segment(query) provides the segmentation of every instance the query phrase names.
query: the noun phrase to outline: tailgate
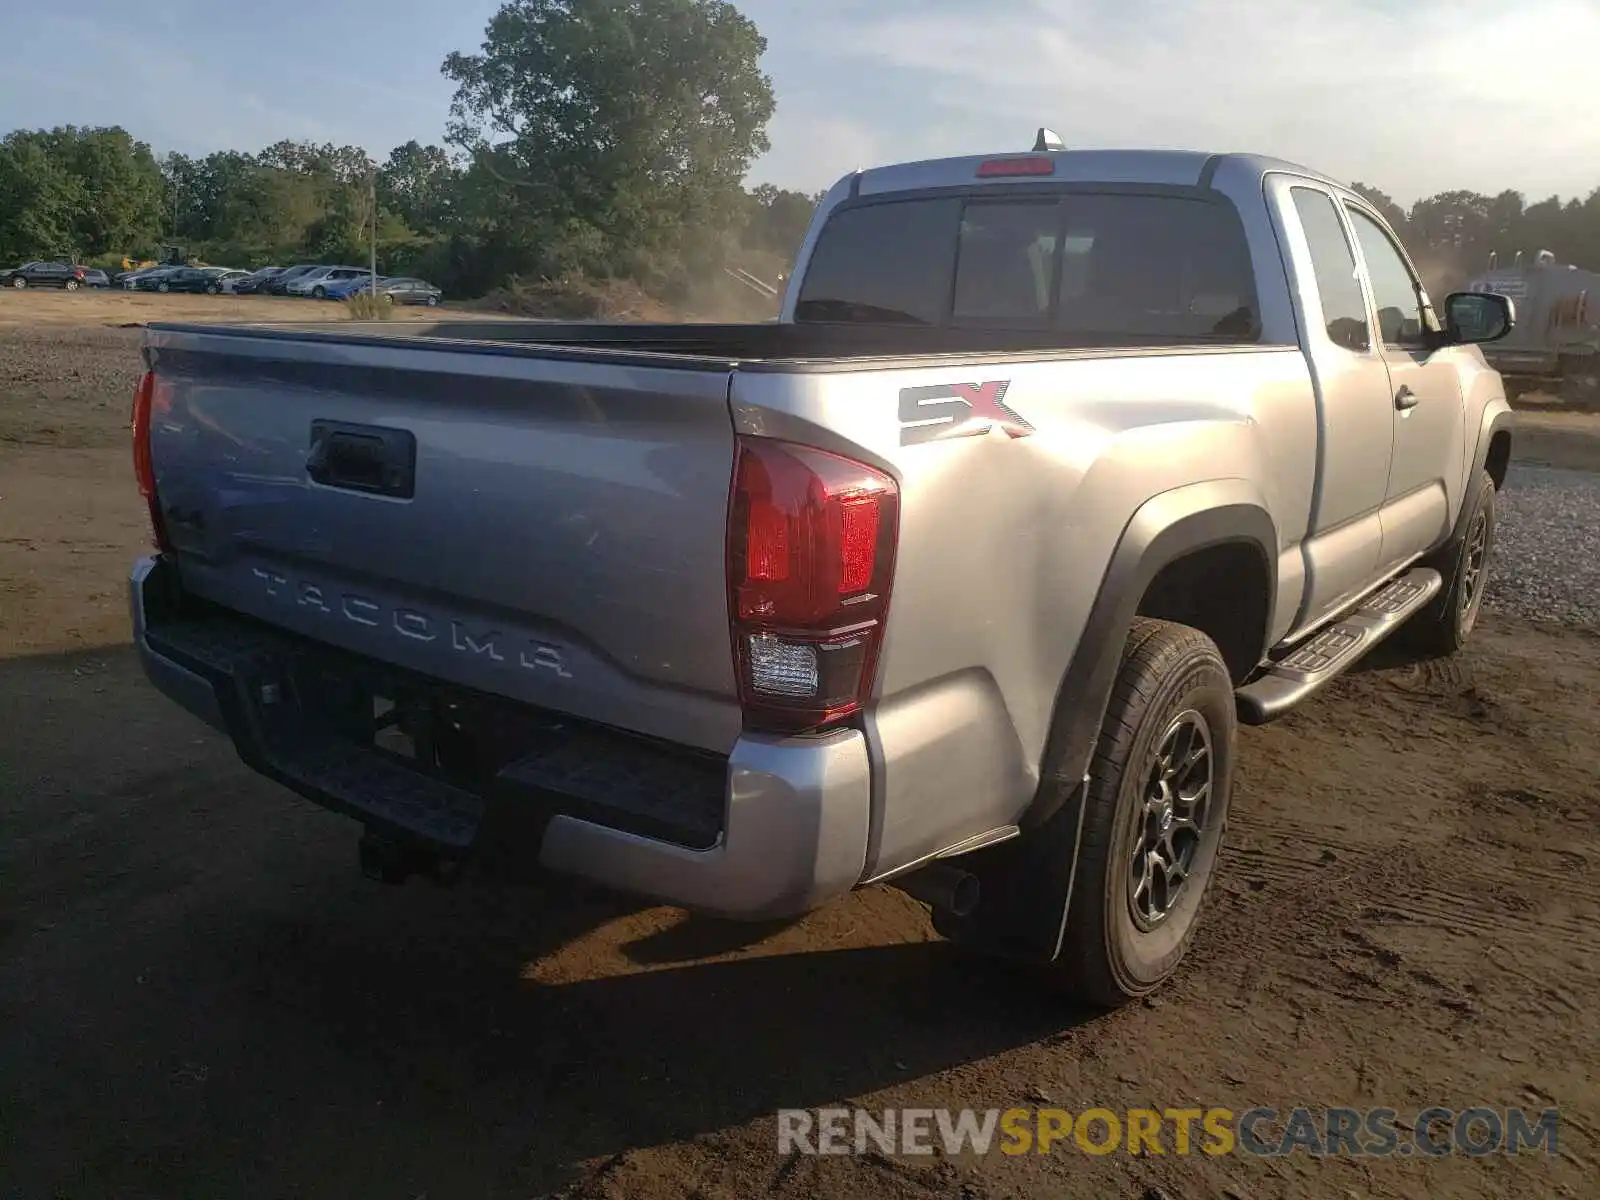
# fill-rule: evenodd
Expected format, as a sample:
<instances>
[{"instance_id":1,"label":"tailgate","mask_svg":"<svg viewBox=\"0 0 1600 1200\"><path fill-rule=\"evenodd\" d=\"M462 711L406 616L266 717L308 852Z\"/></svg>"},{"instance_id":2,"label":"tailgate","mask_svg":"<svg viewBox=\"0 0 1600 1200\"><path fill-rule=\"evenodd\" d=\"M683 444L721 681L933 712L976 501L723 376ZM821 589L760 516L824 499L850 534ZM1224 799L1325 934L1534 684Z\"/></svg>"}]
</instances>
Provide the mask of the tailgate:
<instances>
[{"instance_id":1,"label":"tailgate","mask_svg":"<svg viewBox=\"0 0 1600 1200\"><path fill-rule=\"evenodd\" d=\"M292 335L243 329L152 328L145 344L156 377L152 453L159 499L184 586L202 597L302 634L433 677L680 743L726 753L739 731L725 587L725 524L734 454L726 366L674 367L658 358L544 355L526 348Z\"/></svg>"}]
</instances>

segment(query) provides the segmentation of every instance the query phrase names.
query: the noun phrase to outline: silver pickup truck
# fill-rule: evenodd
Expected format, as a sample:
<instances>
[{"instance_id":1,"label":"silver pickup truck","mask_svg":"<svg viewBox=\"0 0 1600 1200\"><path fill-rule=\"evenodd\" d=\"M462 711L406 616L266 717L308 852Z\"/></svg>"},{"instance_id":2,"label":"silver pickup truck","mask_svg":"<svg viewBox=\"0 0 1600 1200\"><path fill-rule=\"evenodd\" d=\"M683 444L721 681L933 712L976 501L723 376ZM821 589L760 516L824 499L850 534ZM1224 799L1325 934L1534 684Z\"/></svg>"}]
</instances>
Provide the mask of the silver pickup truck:
<instances>
[{"instance_id":1,"label":"silver pickup truck","mask_svg":"<svg viewBox=\"0 0 1600 1200\"><path fill-rule=\"evenodd\" d=\"M154 686L231 737L245 764L363 825L362 866L380 879L538 866L728 918L786 918L863 885L888 881L929 902L941 933L978 951L1035 962L1074 995L1108 1006L1150 991L1173 971L1190 939L1224 831L1240 725L1284 714L1396 631L1427 655L1455 651L1478 616L1512 433L1501 382L1476 348L1512 327L1512 304L1500 295L1453 294L1436 313L1400 243L1360 196L1303 167L1241 155L1059 151L916 162L851 173L819 204L775 323L729 326L473 322L325 327L151 325L133 418L136 468L159 550L132 571L136 644Z\"/></svg>"}]
</instances>

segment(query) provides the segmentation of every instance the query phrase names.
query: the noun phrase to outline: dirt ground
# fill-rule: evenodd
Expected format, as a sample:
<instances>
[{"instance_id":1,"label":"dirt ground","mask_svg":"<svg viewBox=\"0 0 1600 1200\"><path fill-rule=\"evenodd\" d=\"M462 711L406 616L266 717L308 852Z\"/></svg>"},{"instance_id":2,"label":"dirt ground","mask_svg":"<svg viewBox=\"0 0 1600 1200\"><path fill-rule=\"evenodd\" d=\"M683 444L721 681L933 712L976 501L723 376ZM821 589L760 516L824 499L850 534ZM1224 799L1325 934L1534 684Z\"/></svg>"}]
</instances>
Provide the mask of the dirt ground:
<instances>
[{"instance_id":1,"label":"dirt ground","mask_svg":"<svg viewBox=\"0 0 1600 1200\"><path fill-rule=\"evenodd\" d=\"M1445 664L1370 663L1279 724L1243 733L1239 788L1213 911L1180 978L1151 1001L1105 1017L1062 1006L1017 974L966 958L933 936L925 909L892 890L863 891L791 925L731 928L554 879L531 889L379 887L356 874L354 826L260 780L215 736L144 685L128 643L122 579L146 537L125 443L138 332L104 325L189 308L174 297L48 297L51 313L88 298L94 317L30 324L0 295L0 1197L593 1197L957 1197L1592 1197L1600 1180L1600 1022L1596 1021L1600 774L1595 755L1600 633L1489 617L1468 652ZM1048 1156L779 1158L773 1111L838 1104L884 1107L1370 1107L1560 1106L1557 1156L1341 1159L1087 1155L1069 1146ZM1552 413L1535 418L1518 454L1555 464L1600 469L1600 424Z\"/></svg>"}]
</instances>

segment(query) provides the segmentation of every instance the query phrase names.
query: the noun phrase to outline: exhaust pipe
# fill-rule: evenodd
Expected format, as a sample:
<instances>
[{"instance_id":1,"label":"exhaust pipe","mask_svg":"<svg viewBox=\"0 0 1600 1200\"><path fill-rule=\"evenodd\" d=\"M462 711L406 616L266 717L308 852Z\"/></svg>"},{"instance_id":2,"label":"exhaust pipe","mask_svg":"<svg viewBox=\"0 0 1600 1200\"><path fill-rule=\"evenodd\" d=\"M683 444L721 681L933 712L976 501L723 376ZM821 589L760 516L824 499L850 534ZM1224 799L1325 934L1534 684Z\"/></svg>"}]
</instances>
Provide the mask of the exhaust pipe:
<instances>
[{"instance_id":1,"label":"exhaust pipe","mask_svg":"<svg viewBox=\"0 0 1600 1200\"><path fill-rule=\"evenodd\" d=\"M890 885L937 910L959 917L969 916L976 908L979 901L979 879L971 873L945 864L935 863L888 881Z\"/></svg>"}]
</instances>

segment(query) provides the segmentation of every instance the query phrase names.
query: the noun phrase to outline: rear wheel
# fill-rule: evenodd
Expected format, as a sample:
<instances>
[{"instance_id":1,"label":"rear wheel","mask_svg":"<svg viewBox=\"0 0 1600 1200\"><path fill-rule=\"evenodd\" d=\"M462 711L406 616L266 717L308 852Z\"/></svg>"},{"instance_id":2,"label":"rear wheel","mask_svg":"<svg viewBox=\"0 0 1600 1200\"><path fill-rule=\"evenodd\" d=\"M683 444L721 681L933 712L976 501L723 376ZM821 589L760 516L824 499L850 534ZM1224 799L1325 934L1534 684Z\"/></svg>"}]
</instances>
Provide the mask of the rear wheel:
<instances>
[{"instance_id":1,"label":"rear wheel","mask_svg":"<svg viewBox=\"0 0 1600 1200\"><path fill-rule=\"evenodd\" d=\"M1197 629L1141 617L1130 632L1089 774L1079 857L1061 953L1050 969L1067 992L1090 1003L1111 1007L1151 992L1173 974L1192 940L1226 827L1237 732L1234 692L1230 675L1213 640Z\"/></svg>"}]
</instances>

